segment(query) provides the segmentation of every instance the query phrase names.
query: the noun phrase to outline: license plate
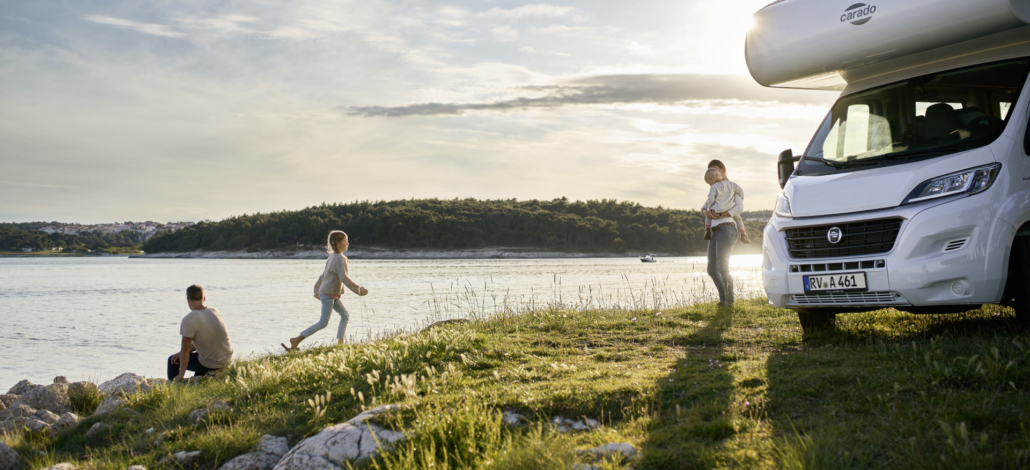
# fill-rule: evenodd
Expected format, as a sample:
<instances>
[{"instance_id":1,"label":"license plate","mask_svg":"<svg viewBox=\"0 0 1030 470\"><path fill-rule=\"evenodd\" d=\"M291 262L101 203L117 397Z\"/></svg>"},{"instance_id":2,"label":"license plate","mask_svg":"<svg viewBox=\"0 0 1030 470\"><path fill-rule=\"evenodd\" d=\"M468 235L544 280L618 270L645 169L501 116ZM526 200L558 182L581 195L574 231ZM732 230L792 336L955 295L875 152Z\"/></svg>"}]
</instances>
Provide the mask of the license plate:
<instances>
[{"instance_id":1,"label":"license plate","mask_svg":"<svg viewBox=\"0 0 1030 470\"><path fill-rule=\"evenodd\" d=\"M865 273L842 273L844 274L824 275L807 275L803 277L805 291L808 292L867 290L866 277Z\"/></svg>"}]
</instances>

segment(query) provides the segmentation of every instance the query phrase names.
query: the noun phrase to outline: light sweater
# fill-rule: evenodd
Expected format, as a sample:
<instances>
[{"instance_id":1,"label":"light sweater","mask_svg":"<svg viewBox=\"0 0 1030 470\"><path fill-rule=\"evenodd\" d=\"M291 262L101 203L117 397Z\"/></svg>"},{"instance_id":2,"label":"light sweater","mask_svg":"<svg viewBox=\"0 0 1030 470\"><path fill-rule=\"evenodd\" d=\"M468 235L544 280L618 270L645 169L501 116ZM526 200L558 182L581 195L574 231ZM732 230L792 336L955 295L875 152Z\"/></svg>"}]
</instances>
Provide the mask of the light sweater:
<instances>
[{"instance_id":1,"label":"light sweater","mask_svg":"<svg viewBox=\"0 0 1030 470\"><path fill-rule=\"evenodd\" d=\"M711 220L706 217L704 221L712 226L717 226L726 223L734 222L744 210L743 201L744 196L742 188L738 185L728 180L724 180L711 186L709 197L701 208L701 210L710 209L716 212L726 212L731 216L726 218ZM729 188L730 195L728 199L729 204L726 204L726 196L720 192L727 188ZM714 197L717 202L713 202L713 193L721 193ZM719 186L718 191L715 186Z\"/></svg>"},{"instance_id":2,"label":"light sweater","mask_svg":"<svg viewBox=\"0 0 1030 470\"><path fill-rule=\"evenodd\" d=\"M333 296L338 296L344 293L344 285L355 293L360 295L361 286L348 277L348 259L340 253L332 253L328 258L323 273L319 277L314 286L314 294L316 298L322 295Z\"/></svg>"}]
</instances>

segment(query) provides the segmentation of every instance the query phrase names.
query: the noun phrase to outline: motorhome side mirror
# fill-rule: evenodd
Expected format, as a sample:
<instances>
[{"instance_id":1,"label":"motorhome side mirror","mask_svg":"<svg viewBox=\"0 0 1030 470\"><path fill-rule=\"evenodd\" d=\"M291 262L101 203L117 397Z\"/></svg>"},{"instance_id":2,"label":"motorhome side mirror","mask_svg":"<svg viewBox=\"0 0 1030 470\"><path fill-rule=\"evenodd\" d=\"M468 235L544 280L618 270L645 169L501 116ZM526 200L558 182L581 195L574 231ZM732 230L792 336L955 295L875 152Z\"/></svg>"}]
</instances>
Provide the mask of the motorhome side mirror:
<instances>
[{"instance_id":1,"label":"motorhome side mirror","mask_svg":"<svg viewBox=\"0 0 1030 470\"><path fill-rule=\"evenodd\" d=\"M777 166L778 178L781 189L785 186L789 178L793 173L795 168L794 163L799 160L799 157L794 157L790 148L780 153L778 157Z\"/></svg>"}]
</instances>

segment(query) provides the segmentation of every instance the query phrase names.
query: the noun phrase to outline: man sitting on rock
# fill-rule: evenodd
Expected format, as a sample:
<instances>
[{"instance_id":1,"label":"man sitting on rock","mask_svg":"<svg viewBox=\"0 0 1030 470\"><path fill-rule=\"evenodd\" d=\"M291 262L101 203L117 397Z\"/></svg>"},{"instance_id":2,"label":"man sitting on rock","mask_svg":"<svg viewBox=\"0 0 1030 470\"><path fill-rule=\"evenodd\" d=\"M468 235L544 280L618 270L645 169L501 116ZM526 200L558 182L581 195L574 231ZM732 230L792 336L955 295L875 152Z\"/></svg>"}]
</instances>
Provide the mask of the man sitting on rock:
<instances>
[{"instance_id":1,"label":"man sitting on rock","mask_svg":"<svg viewBox=\"0 0 1030 470\"><path fill-rule=\"evenodd\" d=\"M180 330L182 337L181 350L169 357L167 365L168 380L183 380L187 370L194 372L194 377L204 376L209 372L219 370L231 364L233 357L233 351L227 333L226 327L218 311L205 305L206 298L202 286L193 285L187 288L187 301L191 311L182 320Z\"/></svg>"}]
</instances>

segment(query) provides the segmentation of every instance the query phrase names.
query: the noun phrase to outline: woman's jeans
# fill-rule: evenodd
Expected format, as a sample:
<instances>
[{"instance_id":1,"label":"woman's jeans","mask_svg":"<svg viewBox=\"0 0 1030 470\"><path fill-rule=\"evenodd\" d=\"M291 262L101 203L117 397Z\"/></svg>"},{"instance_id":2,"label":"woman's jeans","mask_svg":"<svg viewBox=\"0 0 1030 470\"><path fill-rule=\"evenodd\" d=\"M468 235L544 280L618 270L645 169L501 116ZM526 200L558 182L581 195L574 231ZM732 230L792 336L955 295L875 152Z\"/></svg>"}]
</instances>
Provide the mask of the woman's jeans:
<instances>
[{"instance_id":1,"label":"woman's jeans","mask_svg":"<svg viewBox=\"0 0 1030 470\"><path fill-rule=\"evenodd\" d=\"M727 304L734 304L734 295L733 280L730 274L729 261L733 248L739 237L739 233L734 223L725 223L713 228L719 228L713 231L708 247L708 260L707 271L712 278L719 294L720 303Z\"/></svg>"},{"instance_id":2,"label":"woman's jeans","mask_svg":"<svg viewBox=\"0 0 1030 470\"><path fill-rule=\"evenodd\" d=\"M300 334L306 338L309 337L316 332L326 327L328 324L331 313L334 309L341 317L337 333L337 339L344 339L346 327L350 316L340 300L321 295L320 300L322 304L320 320L306 329Z\"/></svg>"}]
</instances>

